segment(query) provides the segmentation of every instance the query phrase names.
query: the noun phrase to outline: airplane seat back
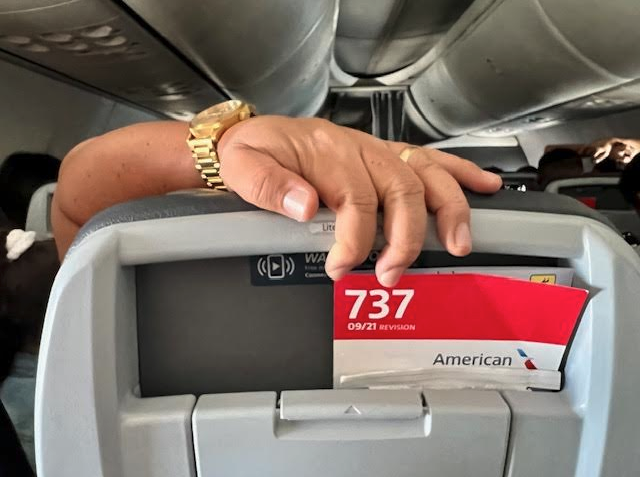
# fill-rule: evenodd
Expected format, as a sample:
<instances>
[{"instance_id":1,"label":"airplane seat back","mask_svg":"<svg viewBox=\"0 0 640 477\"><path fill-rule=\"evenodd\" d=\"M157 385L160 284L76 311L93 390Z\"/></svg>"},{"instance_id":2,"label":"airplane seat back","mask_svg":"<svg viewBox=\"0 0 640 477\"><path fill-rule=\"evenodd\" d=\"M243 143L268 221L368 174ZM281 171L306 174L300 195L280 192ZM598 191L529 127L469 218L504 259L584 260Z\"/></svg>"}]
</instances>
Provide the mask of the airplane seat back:
<instances>
[{"instance_id":1,"label":"airplane seat back","mask_svg":"<svg viewBox=\"0 0 640 477\"><path fill-rule=\"evenodd\" d=\"M39 240L49 239L53 237L50 214L52 198L56 188L57 183L50 183L42 186L35 191L32 195L27 214L25 230L36 232L36 238Z\"/></svg>"},{"instance_id":2,"label":"airplane seat back","mask_svg":"<svg viewBox=\"0 0 640 477\"><path fill-rule=\"evenodd\" d=\"M54 283L43 333L36 389L36 449L38 476L114 476L323 475L424 475L496 477L507 474L512 477L628 475L636 469L640 416L636 411L640 380L633 361L640 338L640 260L607 219L570 198L552 194L503 191L492 197L470 196L475 254L465 259L450 257L439 246L432 220L424 247L427 266L493 265L572 266L579 284L592 292L566 362L564 387L560 392L453 390L332 390L332 286L322 274L322 258L332 245L335 216L324 208L310 223L300 223L250 206L233 195L205 191L144 199L105 210L84 227L66 258ZM378 236L376 250L384 244ZM354 406L362 412L346 412Z\"/></svg>"},{"instance_id":3,"label":"airplane seat back","mask_svg":"<svg viewBox=\"0 0 640 477\"><path fill-rule=\"evenodd\" d=\"M640 238L640 218L634 207L625 200L619 187L620 173L615 174L589 175L552 181L546 187L545 192L567 195L583 202L605 216L624 234L631 233L635 238Z\"/></svg>"}]
</instances>

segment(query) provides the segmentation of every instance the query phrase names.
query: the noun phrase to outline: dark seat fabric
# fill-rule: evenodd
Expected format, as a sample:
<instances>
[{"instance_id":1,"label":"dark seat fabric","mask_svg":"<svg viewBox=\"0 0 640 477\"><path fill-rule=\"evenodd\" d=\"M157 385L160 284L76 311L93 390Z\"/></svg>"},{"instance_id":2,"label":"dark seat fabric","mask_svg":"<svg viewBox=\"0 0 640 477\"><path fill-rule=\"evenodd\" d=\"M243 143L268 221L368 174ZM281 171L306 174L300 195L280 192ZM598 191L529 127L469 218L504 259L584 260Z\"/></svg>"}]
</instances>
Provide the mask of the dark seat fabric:
<instances>
[{"instance_id":1,"label":"dark seat fabric","mask_svg":"<svg viewBox=\"0 0 640 477\"><path fill-rule=\"evenodd\" d=\"M25 454L23 450L10 418L0 400L0 476L13 477L30 477L35 475L32 470Z\"/></svg>"}]
</instances>

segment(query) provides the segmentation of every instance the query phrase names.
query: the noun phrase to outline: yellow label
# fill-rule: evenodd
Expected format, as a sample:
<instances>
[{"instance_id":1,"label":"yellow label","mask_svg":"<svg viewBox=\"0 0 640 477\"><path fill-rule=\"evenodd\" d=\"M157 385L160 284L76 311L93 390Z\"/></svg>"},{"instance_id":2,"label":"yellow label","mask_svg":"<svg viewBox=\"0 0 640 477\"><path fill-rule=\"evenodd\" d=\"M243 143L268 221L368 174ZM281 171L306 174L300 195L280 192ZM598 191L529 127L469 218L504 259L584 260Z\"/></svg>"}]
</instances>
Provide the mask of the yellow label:
<instances>
[{"instance_id":1,"label":"yellow label","mask_svg":"<svg viewBox=\"0 0 640 477\"><path fill-rule=\"evenodd\" d=\"M537 275L532 275L530 276L530 280L531 282L548 284L556 284L556 275L554 274L535 274Z\"/></svg>"}]
</instances>

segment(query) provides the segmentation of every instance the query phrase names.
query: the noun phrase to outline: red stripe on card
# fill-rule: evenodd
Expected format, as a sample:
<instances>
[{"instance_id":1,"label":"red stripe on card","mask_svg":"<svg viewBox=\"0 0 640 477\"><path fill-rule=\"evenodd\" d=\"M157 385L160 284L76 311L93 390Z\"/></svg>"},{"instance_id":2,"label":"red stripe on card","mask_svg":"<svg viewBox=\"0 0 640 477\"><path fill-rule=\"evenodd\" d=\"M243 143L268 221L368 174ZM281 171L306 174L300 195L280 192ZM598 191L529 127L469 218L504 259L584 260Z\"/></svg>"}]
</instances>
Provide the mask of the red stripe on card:
<instances>
[{"instance_id":1,"label":"red stripe on card","mask_svg":"<svg viewBox=\"0 0 640 477\"><path fill-rule=\"evenodd\" d=\"M405 275L394 289L386 289L380 286L373 274L352 274L334 284L334 339L435 339L527 341L567 345L587 296L586 290L554 285L548 285L501 277L473 274L438 275L420 274ZM415 290L401 319L395 317L404 297L401 293L393 295L393 290ZM383 311L374 302L385 297L385 293L376 292L369 294L371 290L383 290L390 294L386 304L390 308L386 317L378 319L370 319ZM366 294L354 318L349 318L359 294L364 290Z\"/></svg>"}]
</instances>

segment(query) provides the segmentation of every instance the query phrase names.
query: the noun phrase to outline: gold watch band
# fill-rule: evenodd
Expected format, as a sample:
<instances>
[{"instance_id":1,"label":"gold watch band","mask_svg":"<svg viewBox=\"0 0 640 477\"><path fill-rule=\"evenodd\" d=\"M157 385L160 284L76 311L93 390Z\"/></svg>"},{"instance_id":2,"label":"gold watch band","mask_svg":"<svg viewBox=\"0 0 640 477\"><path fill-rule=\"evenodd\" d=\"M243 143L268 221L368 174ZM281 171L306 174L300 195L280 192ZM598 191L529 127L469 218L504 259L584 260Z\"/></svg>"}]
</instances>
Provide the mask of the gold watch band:
<instances>
[{"instance_id":1,"label":"gold watch band","mask_svg":"<svg viewBox=\"0 0 640 477\"><path fill-rule=\"evenodd\" d=\"M200 172L202 179L206 182L207 186L216 190L226 191L227 189L222 180L219 174L220 168L220 162L216 150L217 143L211 138L195 138L191 134L187 142L192 152L192 156L195 162L195 168Z\"/></svg>"},{"instance_id":2,"label":"gold watch band","mask_svg":"<svg viewBox=\"0 0 640 477\"><path fill-rule=\"evenodd\" d=\"M239 100L230 100L210 107L196 115L189 125L189 135L187 139L187 143L192 153L196 168L208 187L218 190L227 190L220 175L220 162L217 149L218 143L225 132L230 128L254 115L255 109L252 105Z\"/></svg>"}]
</instances>

